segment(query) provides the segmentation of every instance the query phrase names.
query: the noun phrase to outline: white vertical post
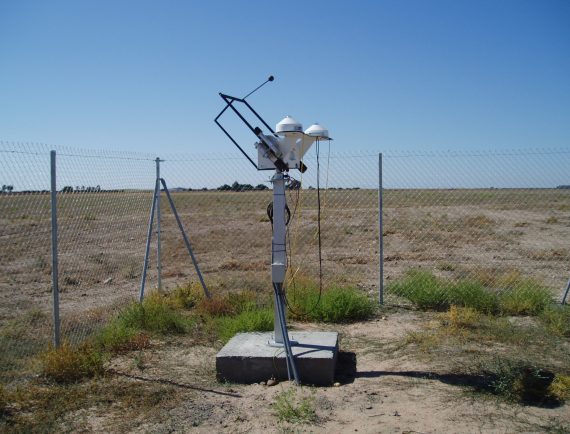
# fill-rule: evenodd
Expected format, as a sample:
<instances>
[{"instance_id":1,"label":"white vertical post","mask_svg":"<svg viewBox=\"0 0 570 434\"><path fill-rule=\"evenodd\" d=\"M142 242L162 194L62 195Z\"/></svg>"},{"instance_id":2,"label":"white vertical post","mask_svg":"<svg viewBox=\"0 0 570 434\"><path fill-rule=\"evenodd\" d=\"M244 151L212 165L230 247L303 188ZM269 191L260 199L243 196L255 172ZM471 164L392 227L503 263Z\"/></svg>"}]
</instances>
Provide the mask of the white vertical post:
<instances>
[{"instance_id":1,"label":"white vertical post","mask_svg":"<svg viewBox=\"0 0 570 434\"><path fill-rule=\"evenodd\" d=\"M383 234L383 168L382 153L379 153L379 162L378 196L378 209L379 237L379 303L384 305L384 269Z\"/></svg>"},{"instance_id":2,"label":"white vertical post","mask_svg":"<svg viewBox=\"0 0 570 434\"><path fill-rule=\"evenodd\" d=\"M273 226L272 249L272 281L275 287L282 291L287 266L286 247L286 228L285 211L286 203L284 174L278 170L271 180L273 187ZM282 310L281 307L282 299L275 293L274 302L274 339L276 344L283 344L284 340L280 319Z\"/></svg>"},{"instance_id":3,"label":"white vertical post","mask_svg":"<svg viewBox=\"0 0 570 434\"><path fill-rule=\"evenodd\" d=\"M53 307L53 324L54 330L53 343L56 348L59 348L60 344L60 327L59 304L58 270L58 236L57 213L57 196L56 173L56 151L53 149L50 153L50 160L51 192L51 234L52 256L52 285Z\"/></svg>"},{"instance_id":4,"label":"white vertical post","mask_svg":"<svg viewBox=\"0 0 570 434\"><path fill-rule=\"evenodd\" d=\"M296 385L300 384L299 375L297 371L293 353L287 329L283 287L287 266L286 243L286 212L285 175L278 169L271 180L273 187L273 226L272 249L272 280L274 292L274 312L275 316L274 321L274 342L269 345L281 346L285 349L287 370L289 379L291 379L291 373Z\"/></svg>"},{"instance_id":5,"label":"white vertical post","mask_svg":"<svg viewBox=\"0 0 570 434\"><path fill-rule=\"evenodd\" d=\"M156 177L159 188L157 194L156 201L157 223L157 280L158 290L161 291L162 289L161 270L162 272L161 257L161 200L160 177L160 163L161 161L157 156L156 161Z\"/></svg>"}]
</instances>

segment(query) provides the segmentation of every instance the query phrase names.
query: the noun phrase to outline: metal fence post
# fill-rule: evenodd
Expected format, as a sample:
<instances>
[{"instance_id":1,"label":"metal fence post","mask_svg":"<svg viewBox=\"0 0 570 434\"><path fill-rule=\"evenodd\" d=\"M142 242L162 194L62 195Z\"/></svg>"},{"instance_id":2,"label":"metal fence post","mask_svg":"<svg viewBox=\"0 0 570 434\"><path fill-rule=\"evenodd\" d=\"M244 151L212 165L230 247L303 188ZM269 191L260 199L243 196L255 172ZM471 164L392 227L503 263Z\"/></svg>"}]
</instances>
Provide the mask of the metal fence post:
<instances>
[{"instance_id":1,"label":"metal fence post","mask_svg":"<svg viewBox=\"0 0 570 434\"><path fill-rule=\"evenodd\" d=\"M155 185L153 196L148 227L144 258L140 289L139 296L139 302L143 303L142 302L144 298L144 294L147 272L149 258L150 246L152 234L152 230L154 222L155 208L157 200L160 190L160 181L156 178Z\"/></svg>"},{"instance_id":2,"label":"metal fence post","mask_svg":"<svg viewBox=\"0 0 570 434\"><path fill-rule=\"evenodd\" d=\"M54 329L53 342L55 348L59 348L60 344L60 327L59 304L58 270L58 236L57 213L57 197L56 174L56 151L53 149L50 153L50 166L51 188L51 228L52 260L52 286L53 308L53 325Z\"/></svg>"},{"instance_id":3,"label":"metal fence post","mask_svg":"<svg viewBox=\"0 0 570 434\"><path fill-rule=\"evenodd\" d=\"M384 304L384 265L383 242L383 180L382 153L379 153L378 158L379 158L378 165L379 163L378 194L378 210L379 232L379 301L380 304Z\"/></svg>"},{"instance_id":4,"label":"metal fence post","mask_svg":"<svg viewBox=\"0 0 570 434\"><path fill-rule=\"evenodd\" d=\"M157 212L157 276L157 280L158 290L161 291L162 290L161 269L162 271L161 258L161 189L159 183L159 188L157 192L156 202ZM155 161L156 161L156 177L157 181L160 180L160 163L161 161L158 156Z\"/></svg>"}]
</instances>

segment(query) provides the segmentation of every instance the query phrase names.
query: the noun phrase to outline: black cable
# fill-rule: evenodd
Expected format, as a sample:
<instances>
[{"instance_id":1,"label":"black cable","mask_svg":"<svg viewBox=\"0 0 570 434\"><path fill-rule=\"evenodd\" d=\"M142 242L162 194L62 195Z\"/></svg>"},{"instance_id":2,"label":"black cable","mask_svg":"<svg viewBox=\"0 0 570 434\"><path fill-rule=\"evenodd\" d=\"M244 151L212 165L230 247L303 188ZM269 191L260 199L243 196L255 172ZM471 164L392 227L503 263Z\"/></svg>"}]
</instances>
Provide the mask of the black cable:
<instances>
[{"instance_id":1,"label":"black cable","mask_svg":"<svg viewBox=\"0 0 570 434\"><path fill-rule=\"evenodd\" d=\"M267 207L267 214L273 229L273 202L270 202ZM286 219L286 226L288 226L291 219L291 212L287 204L286 203L285 210L287 216Z\"/></svg>"},{"instance_id":2,"label":"black cable","mask_svg":"<svg viewBox=\"0 0 570 434\"><path fill-rule=\"evenodd\" d=\"M319 263L319 302L322 291L322 255L321 232L321 212L320 189L320 164L319 160L320 148L320 142L318 137L316 141L317 157L317 211L318 215L317 222L318 230L317 228L318 236L318 241Z\"/></svg>"},{"instance_id":3,"label":"black cable","mask_svg":"<svg viewBox=\"0 0 570 434\"><path fill-rule=\"evenodd\" d=\"M283 293L283 297L288 308L295 316L306 317L316 309L320 303L322 296L322 289L323 291L322 280L323 275L322 270L322 255L321 232L321 212L320 189L320 162L319 158L320 154L320 142L317 138L316 143L317 177L317 229L318 241L319 263L319 295L314 305L306 313L302 314L294 309L293 308L284 290ZM293 289L295 286L293 278ZM286 235L289 235L288 230Z\"/></svg>"}]
</instances>

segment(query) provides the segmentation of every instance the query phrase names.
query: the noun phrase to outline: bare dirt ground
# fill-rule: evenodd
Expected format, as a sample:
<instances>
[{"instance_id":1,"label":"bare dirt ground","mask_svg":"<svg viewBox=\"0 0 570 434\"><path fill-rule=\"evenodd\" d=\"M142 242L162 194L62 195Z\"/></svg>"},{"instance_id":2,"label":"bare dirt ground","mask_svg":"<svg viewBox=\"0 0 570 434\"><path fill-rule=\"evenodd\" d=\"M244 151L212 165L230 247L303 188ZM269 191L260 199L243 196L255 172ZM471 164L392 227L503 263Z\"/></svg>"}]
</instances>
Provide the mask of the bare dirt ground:
<instances>
[{"instance_id":1,"label":"bare dirt ground","mask_svg":"<svg viewBox=\"0 0 570 434\"><path fill-rule=\"evenodd\" d=\"M469 375L454 374L447 364L424 358L402 346L407 333L424 329L431 315L404 311L392 311L371 322L331 327L341 333L341 350L356 354L357 368L353 375L342 378L336 387L313 388L309 387L295 388L294 397L313 399L317 419L311 423L291 423L279 421L275 407L276 397L294 386L287 382L271 387L259 384L245 385L216 383L213 369L216 349L195 344L191 338L177 338L167 342L155 342L152 348L141 353L130 353L113 360L110 366L118 387L124 383L136 383L140 388L166 387L165 396L148 410L117 408L107 405L88 408L69 414L60 421L61 430L73 432L192 432L201 433L224 432L232 433L263 432L456 433L563 432L570 427L570 404L554 408L545 408L505 403L493 397L479 395L471 391ZM323 325L295 325L323 330Z\"/></svg>"}]
</instances>

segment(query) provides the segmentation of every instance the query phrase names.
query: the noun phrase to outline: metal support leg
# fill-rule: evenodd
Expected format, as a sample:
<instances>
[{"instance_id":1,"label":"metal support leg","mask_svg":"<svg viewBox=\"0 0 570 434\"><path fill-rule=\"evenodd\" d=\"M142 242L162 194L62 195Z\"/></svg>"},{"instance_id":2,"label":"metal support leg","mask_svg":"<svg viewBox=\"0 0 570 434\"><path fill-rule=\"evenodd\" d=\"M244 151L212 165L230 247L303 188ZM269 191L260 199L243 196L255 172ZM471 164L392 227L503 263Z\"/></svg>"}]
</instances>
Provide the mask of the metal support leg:
<instances>
[{"instance_id":1,"label":"metal support leg","mask_svg":"<svg viewBox=\"0 0 570 434\"><path fill-rule=\"evenodd\" d=\"M300 385L300 381L292 349L292 344L289 338L286 322L286 316L284 306L282 286L274 284L274 289L276 297L279 301L278 306L278 320L283 338L283 347L285 348L286 356L286 361L289 380L293 379L296 385Z\"/></svg>"},{"instance_id":2,"label":"metal support leg","mask_svg":"<svg viewBox=\"0 0 570 434\"><path fill-rule=\"evenodd\" d=\"M178 214L175 206L165 182L165 180L161 178L160 181L164 189L172 211L174 215L179 228L182 234L185 245L189 253L196 271L205 294L207 298L212 298L208 290L206 285L194 254L181 221Z\"/></svg>"},{"instance_id":3,"label":"metal support leg","mask_svg":"<svg viewBox=\"0 0 570 434\"><path fill-rule=\"evenodd\" d=\"M154 221L155 209L157 201L157 194L159 194L160 184L159 179L156 179L152 202L147 235L145 254L143 263L143 267L141 281L139 298L139 302L142 302L144 298L144 294L147 271L149 258L151 238L152 236L152 229Z\"/></svg>"},{"instance_id":4,"label":"metal support leg","mask_svg":"<svg viewBox=\"0 0 570 434\"><path fill-rule=\"evenodd\" d=\"M570 290L570 280L569 280L566 287L565 292L562 298L561 303L562 305L566 304Z\"/></svg>"}]
</instances>

